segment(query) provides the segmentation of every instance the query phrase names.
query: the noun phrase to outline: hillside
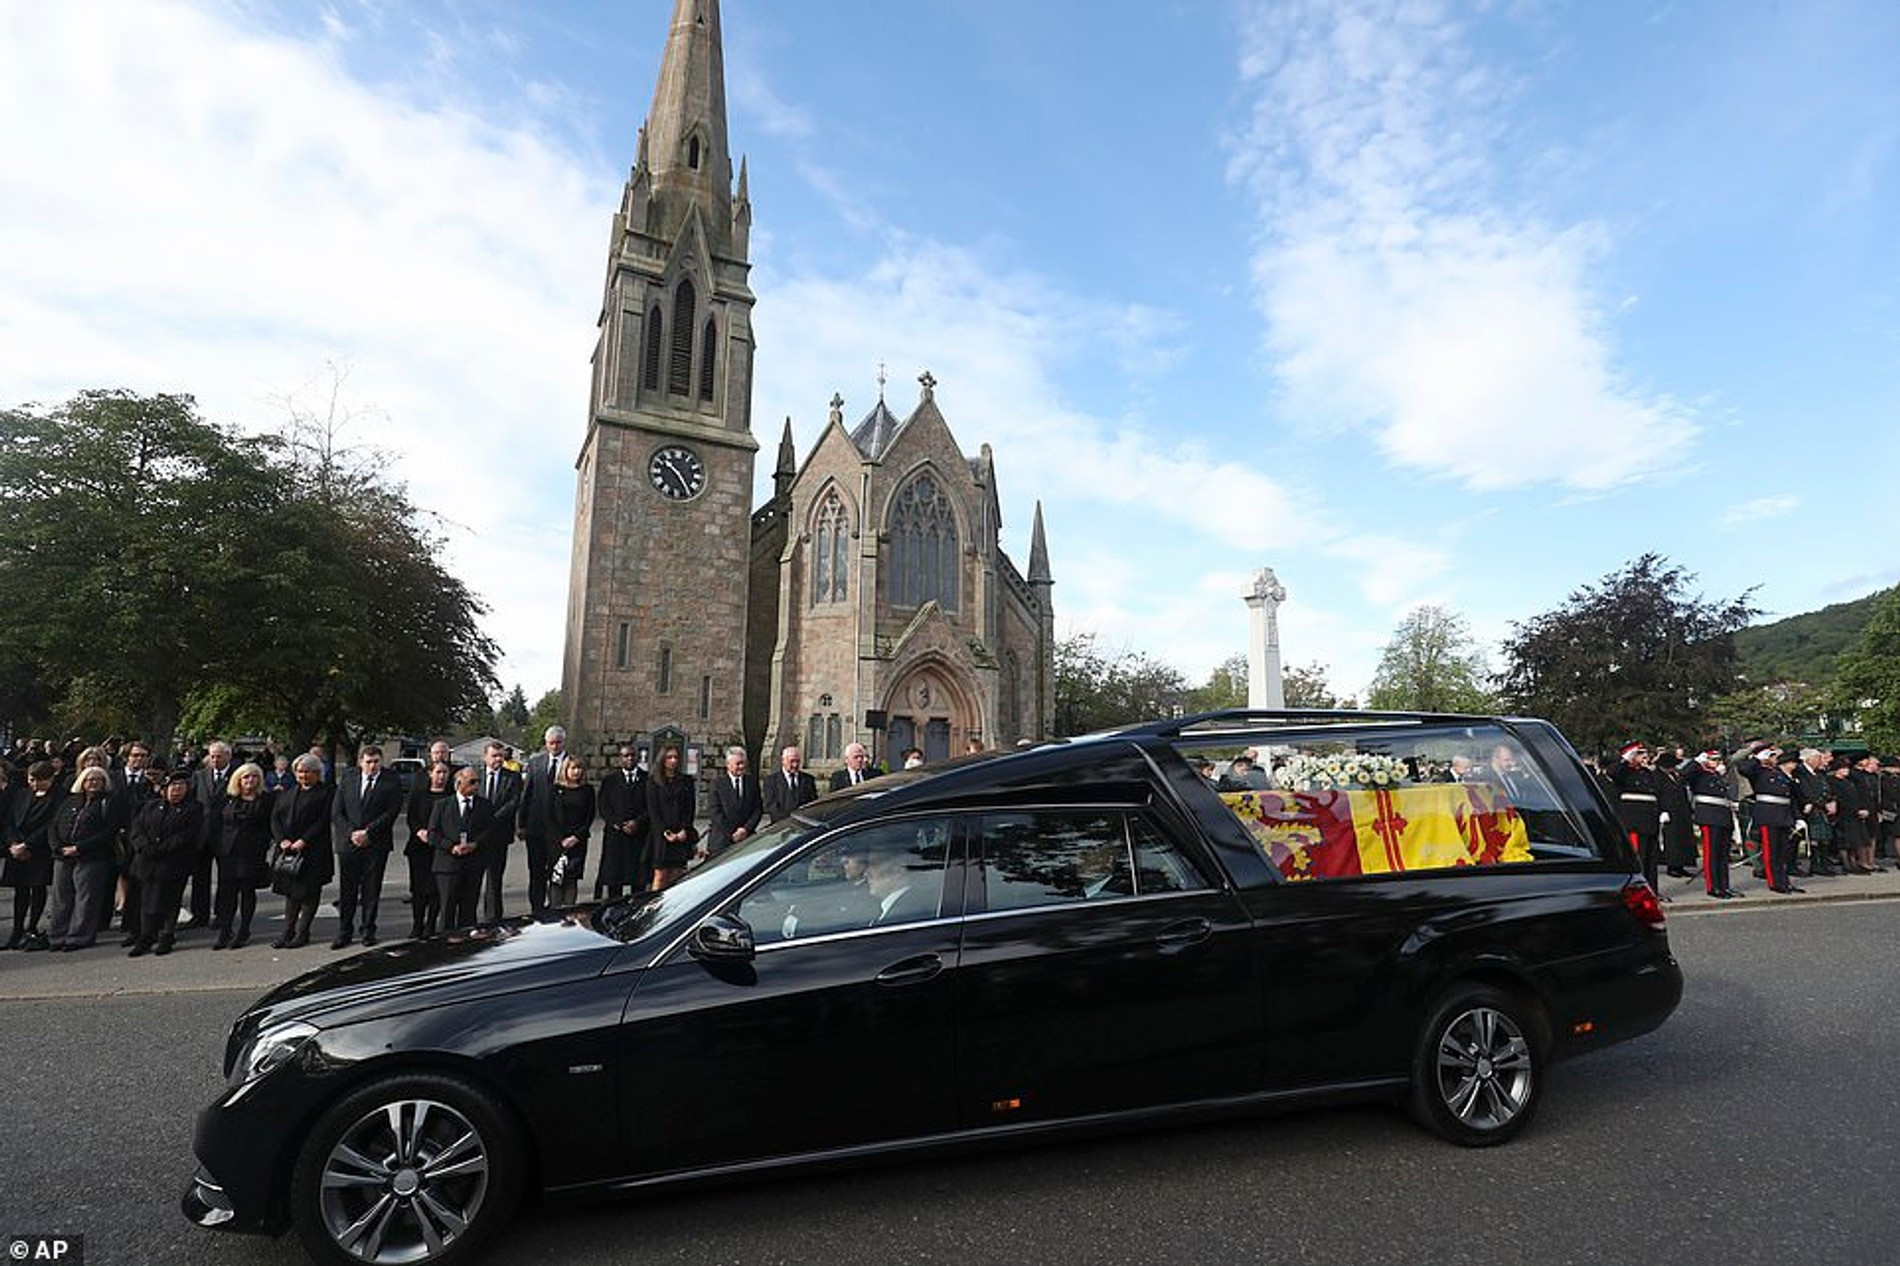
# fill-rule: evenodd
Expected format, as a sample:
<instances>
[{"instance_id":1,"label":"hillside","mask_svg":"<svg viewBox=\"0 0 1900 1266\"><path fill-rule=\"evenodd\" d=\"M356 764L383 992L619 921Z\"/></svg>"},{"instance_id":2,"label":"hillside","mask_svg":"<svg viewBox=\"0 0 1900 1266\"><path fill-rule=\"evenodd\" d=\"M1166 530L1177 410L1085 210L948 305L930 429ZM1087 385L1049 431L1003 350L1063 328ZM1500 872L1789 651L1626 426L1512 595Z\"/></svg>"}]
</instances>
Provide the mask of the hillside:
<instances>
[{"instance_id":1,"label":"hillside","mask_svg":"<svg viewBox=\"0 0 1900 1266\"><path fill-rule=\"evenodd\" d=\"M1874 603L1886 590L1859 599L1742 630L1734 636L1742 673L1751 683L1788 682L1823 685L1832 679L1836 658L1853 644L1868 618Z\"/></svg>"}]
</instances>

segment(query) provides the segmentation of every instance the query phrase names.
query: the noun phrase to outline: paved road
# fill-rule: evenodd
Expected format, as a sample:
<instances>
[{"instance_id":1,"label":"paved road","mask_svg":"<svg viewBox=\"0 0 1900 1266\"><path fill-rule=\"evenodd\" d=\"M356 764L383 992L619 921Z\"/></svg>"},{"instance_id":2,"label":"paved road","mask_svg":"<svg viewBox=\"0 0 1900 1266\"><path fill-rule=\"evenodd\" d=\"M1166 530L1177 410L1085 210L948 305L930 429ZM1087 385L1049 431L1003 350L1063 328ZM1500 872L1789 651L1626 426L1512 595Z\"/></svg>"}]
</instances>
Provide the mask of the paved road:
<instances>
[{"instance_id":1,"label":"paved road","mask_svg":"<svg viewBox=\"0 0 1900 1266\"><path fill-rule=\"evenodd\" d=\"M1679 1014L1656 1035L1555 1069L1540 1121L1514 1145L1484 1152L1449 1149L1382 1107L1333 1110L676 1195L520 1218L492 1262L765 1264L1269 1262L1492 1266L1501 1261L1586 1266L1666 1260L1673 1266L1829 1266L1892 1260L1895 1219L1885 1180L1900 1168L1900 978L1892 958L1900 902L1848 902L1770 907L1764 900L1671 920L1690 986ZM201 1233L177 1215L195 1108L216 1093L223 1030L256 991L199 985L178 992L0 1000L0 1058L13 1116L0 1158L0 1230L83 1231L93 1265L188 1263L270 1266L303 1261L293 1239L264 1241Z\"/></svg>"}]
</instances>

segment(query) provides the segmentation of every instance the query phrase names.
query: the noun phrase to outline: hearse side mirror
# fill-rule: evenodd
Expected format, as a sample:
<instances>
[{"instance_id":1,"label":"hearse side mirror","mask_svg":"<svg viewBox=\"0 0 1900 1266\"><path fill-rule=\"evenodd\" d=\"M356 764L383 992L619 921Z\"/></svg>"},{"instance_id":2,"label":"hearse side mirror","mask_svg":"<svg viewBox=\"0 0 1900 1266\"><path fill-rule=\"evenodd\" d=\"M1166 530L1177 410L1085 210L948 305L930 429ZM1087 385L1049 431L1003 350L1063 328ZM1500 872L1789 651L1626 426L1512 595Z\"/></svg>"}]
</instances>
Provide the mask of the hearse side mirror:
<instances>
[{"instance_id":1,"label":"hearse side mirror","mask_svg":"<svg viewBox=\"0 0 1900 1266\"><path fill-rule=\"evenodd\" d=\"M696 928L689 944L689 952L696 958L709 961L732 962L750 962L755 956L754 932L744 920L729 914L714 914L706 919Z\"/></svg>"}]
</instances>

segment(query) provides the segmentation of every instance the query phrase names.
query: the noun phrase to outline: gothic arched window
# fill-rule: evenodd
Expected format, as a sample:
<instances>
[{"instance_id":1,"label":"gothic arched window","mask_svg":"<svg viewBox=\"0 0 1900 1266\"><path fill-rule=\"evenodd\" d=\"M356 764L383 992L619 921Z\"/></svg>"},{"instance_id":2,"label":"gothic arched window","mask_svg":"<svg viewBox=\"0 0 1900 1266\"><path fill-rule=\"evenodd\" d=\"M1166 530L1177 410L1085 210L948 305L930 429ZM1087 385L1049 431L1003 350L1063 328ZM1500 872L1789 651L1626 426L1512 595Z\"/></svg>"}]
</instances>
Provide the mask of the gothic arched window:
<instances>
[{"instance_id":1,"label":"gothic arched window","mask_svg":"<svg viewBox=\"0 0 1900 1266\"><path fill-rule=\"evenodd\" d=\"M933 474L925 471L912 480L897 497L891 515L891 601L898 606L917 606L934 599L945 611L956 611L958 596L958 532L951 506Z\"/></svg>"},{"instance_id":2,"label":"gothic arched window","mask_svg":"<svg viewBox=\"0 0 1900 1266\"><path fill-rule=\"evenodd\" d=\"M831 488L824 497L815 512L812 539L812 591L814 603L842 602L848 597L849 520L838 490Z\"/></svg>"},{"instance_id":3,"label":"gothic arched window","mask_svg":"<svg viewBox=\"0 0 1900 1266\"><path fill-rule=\"evenodd\" d=\"M691 374L696 298L694 288L690 280L682 279L677 288L674 305L674 326L668 380L668 393L679 395L689 395L691 390Z\"/></svg>"},{"instance_id":4,"label":"gothic arched window","mask_svg":"<svg viewBox=\"0 0 1900 1266\"><path fill-rule=\"evenodd\" d=\"M656 391L660 389L660 374L663 351L663 315L659 305L655 304L648 313L644 335L642 382L644 389Z\"/></svg>"},{"instance_id":5,"label":"gothic arched window","mask_svg":"<svg viewBox=\"0 0 1900 1266\"><path fill-rule=\"evenodd\" d=\"M699 400L710 402L714 397L716 362L717 332L714 320L709 317L705 323L701 347L701 357L699 381Z\"/></svg>"}]
</instances>

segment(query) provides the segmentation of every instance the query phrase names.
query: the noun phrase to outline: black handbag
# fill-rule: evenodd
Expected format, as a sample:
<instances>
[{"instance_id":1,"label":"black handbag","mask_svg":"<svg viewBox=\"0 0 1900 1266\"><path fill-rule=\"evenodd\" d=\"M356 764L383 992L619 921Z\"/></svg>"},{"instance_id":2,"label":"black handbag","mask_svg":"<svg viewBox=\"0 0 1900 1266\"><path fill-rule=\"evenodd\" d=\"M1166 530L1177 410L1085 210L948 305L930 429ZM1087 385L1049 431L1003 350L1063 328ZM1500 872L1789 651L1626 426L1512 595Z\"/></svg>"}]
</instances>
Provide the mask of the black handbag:
<instances>
[{"instance_id":1,"label":"black handbag","mask_svg":"<svg viewBox=\"0 0 1900 1266\"><path fill-rule=\"evenodd\" d=\"M270 867L273 884L295 882L301 875L305 859L304 852L286 850L279 846L273 846Z\"/></svg>"}]
</instances>

